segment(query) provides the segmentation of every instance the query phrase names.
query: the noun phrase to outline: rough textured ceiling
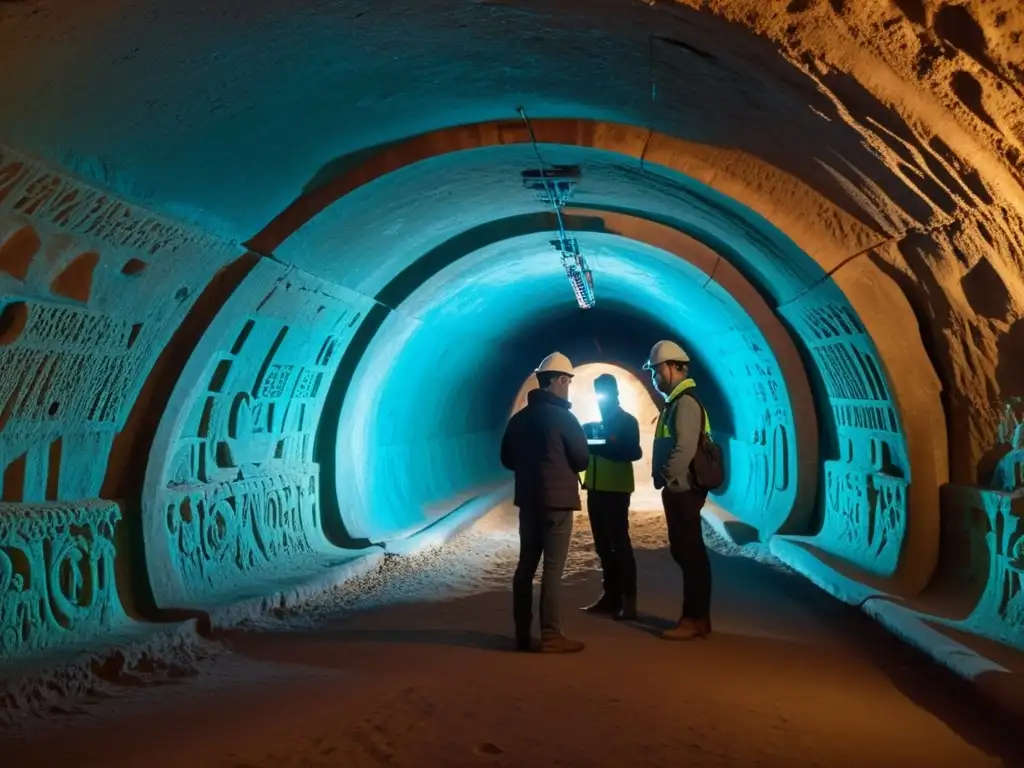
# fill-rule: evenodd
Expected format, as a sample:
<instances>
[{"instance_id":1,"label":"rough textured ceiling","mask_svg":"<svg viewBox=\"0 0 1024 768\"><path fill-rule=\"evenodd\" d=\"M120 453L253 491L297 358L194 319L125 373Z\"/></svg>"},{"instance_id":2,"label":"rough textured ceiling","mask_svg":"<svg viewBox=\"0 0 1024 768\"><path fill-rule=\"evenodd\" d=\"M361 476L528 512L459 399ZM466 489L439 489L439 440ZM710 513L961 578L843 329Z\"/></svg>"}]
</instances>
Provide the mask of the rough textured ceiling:
<instances>
[{"instance_id":1,"label":"rough textured ceiling","mask_svg":"<svg viewBox=\"0 0 1024 768\"><path fill-rule=\"evenodd\" d=\"M275 249L276 255L369 295L375 295L395 273L409 263L411 254L423 255L461 233L484 224L544 209L523 187L520 172L537 168L537 160L529 144L460 152L426 161L387 175L345 196ZM544 147L544 162L580 166L582 178L571 199L572 205L633 212L686 231L699 232L703 238L747 264L767 293L781 303L821 278L822 270L768 222L751 215L711 189L680 176L653 177L640 167L608 152Z\"/></svg>"},{"instance_id":2,"label":"rough textured ceiling","mask_svg":"<svg viewBox=\"0 0 1024 768\"><path fill-rule=\"evenodd\" d=\"M1020 158L1022 121L1019 93L1023 54L1014 41L1022 33L1011 1L982 4L976 13L931 3L866 2L702 3L699 12L684 3L634 2L417 3L406 6L331 2L247 3L244 12L230 2L76 3L43 0L3 5L0 66L18 76L2 79L0 99L18 119L3 126L12 144L60 161L131 196L243 238L257 230L331 162L363 148L453 124L508 118L521 103L535 116L591 117L658 128L691 141L742 150L823 185L829 183L818 162L878 177L864 153L873 150L897 173L897 153L911 156L939 130L945 145L1005 193ZM891 187L883 190L912 215L927 213ZM974 17L988 32L969 26Z\"/></svg>"}]
</instances>

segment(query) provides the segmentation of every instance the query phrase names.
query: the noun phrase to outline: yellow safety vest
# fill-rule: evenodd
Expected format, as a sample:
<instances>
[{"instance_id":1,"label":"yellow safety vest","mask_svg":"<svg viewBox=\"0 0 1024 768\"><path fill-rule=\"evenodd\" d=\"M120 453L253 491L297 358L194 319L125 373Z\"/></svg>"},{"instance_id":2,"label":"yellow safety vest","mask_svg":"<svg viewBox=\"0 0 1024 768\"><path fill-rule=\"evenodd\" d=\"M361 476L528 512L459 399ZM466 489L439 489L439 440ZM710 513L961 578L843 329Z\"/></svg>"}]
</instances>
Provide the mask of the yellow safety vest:
<instances>
[{"instance_id":1,"label":"yellow safety vest","mask_svg":"<svg viewBox=\"0 0 1024 768\"><path fill-rule=\"evenodd\" d=\"M615 461L591 454L589 466L585 472L583 483L585 488L589 491L625 492L632 493L635 489L634 471L632 462Z\"/></svg>"},{"instance_id":2,"label":"yellow safety vest","mask_svg":"<svg viewBox=\"0 0 1024 768\"><path fill-rule=\"evenodd\" d=\"M655 440L662 438L674 438L674 407L679 397L687 390L696 386L695 381L689 378L681 382L672 392L667 399L666 404L659 417L655 432ZM704 410L705 421L704 426L705 432L710 433L711 427L706 407Z\"/></svg>"}]
</instances>

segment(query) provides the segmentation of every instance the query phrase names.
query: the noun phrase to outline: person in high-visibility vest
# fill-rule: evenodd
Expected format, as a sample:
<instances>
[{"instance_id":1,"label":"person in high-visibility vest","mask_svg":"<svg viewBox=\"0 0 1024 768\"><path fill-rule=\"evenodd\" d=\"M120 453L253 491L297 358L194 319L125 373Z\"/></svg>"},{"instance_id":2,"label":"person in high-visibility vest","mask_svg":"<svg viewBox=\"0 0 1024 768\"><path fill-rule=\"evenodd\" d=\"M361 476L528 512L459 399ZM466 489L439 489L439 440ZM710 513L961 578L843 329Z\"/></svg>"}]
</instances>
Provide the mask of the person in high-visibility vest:
<instances>
[{"instance_id":1,"label":"person in high-visibility vest","mask_svg":"<svg viewBox=\"0 0 1024 768\"><path fill-rule=\"evenodd\" d=\"M695 382L689 375L690 358L680 345L671 341L659 341L651 350L645 369L650 371L655 387L664 395L666 402L656 425L652 457L652 474L655 488L661 490L671 555L681 569L683 578L683 604L680 619L674 627L663 632L662 637L667 640L691 640L707 636L711 631L711 566L703 536L701 512L708 492L695 486L691 469L702 429L710 433L710 424L705 410L694 392Z\"/></svg>"},{"instance_id":2,"label":"person in high-visibility vest","mask_svg":"<svg viewBox=\"0 0 1024 768\"><path fill-rule=\"evenodd\" d=\"M635 620L637 616L636 605L637 586L636 565L629 533L629 510L631 495L635 488L633 463L642 457L637 419L620 406L617 380L610 374L605 374L595 379L594 386L602 419L598 425L588 425L598 439L590 440L590 461L583 480L595 550L601 564L603 593L595 603L584 608L589 613L610 615L621 621Z\"/></svg>"},{"instance_id":3,"label":"person in high-visibility vest","mask_svg":"<svg viewBox=\"0 0 1024 768\"><path fill-rule=\"evenodd\" d=\"M514 472L514 505L519 508L520 556L513 579L513 612L517 650L565 653L583 651L584 643L564 636L561 630L560 595L561 583L571 539L574 511L581 509L579 473L586 469L589 459L587 439L582 427L570 410L569 389L574 373L572 364L565 355L555 352L544 359L535 372L539 387L529 392L527 405L510 419L501 442L500 459L503 466ZM534 577L542 558L544 563L540 591L541 644L536 648L531 638Z\"/></svg>"}]
</instances>

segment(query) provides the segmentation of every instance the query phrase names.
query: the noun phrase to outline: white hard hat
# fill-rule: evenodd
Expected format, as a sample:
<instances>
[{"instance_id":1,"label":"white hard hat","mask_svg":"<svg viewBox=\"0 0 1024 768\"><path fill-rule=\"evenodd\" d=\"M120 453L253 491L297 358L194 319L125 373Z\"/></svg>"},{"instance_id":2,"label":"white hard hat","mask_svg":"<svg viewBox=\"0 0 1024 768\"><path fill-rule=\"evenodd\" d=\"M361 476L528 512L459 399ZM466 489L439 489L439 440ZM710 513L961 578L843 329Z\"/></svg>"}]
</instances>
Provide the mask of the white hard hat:
<instances>
[{"instance_id":1,"label":"white hard hat","mask_svg":"<svg viewBox=\"0 0 1024 768\"><path fill-rule=\"evenodd\" d=\"M669 362L674 362L689 363L690 359L688 355L679 344L669 340L663 340L656 343L651 349L647 363L643 366L645 370L650 370L662 363Z\"/></svg>"},{"instance_id":2,"label":"white hard hat","mask_svg":"<svg viewBox=\"0 0 1024 768\"><path fill-rule=\"evenodd\" d=\"M536 369L535 373L554 372L561 373L566 375L573 376L573 366L569 359L563 354L558 352L554 352L546 357Z\"/></svg>"}]
</instances>

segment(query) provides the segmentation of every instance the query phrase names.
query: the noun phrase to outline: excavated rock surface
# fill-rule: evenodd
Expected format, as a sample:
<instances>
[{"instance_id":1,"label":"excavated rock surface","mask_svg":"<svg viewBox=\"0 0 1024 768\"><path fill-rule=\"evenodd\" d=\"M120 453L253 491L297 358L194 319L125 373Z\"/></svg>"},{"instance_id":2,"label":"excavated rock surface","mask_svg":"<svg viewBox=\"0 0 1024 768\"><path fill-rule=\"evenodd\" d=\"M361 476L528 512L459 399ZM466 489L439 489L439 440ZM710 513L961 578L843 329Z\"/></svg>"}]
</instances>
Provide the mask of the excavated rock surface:
<instances>
[{"instance_id":1,"label":"excavated rock surface","mask_svg":"<svg viewBox=\"0 0 1024 768\"><path fill-rule=\"evenodd\" d=\"M1024 181L1024 8L1012 1L957 3L922 0L792 0L788 5L735 2L685 3L717 13L779 43L787 58L811 77L836 108L828 119L840 120L856 130L891 173L887 183L876 187L864 179L860 191L875 210L888 214L883 242L864 253L901 285L918 316L924 341L946 389L951 455L951 481L989 483L998 458L1007 451L997 434L1006 406L1024 394L1024 203L1021 186ZM914 206L903 204L907 192Z\"/></svg>"}]
</instances>

